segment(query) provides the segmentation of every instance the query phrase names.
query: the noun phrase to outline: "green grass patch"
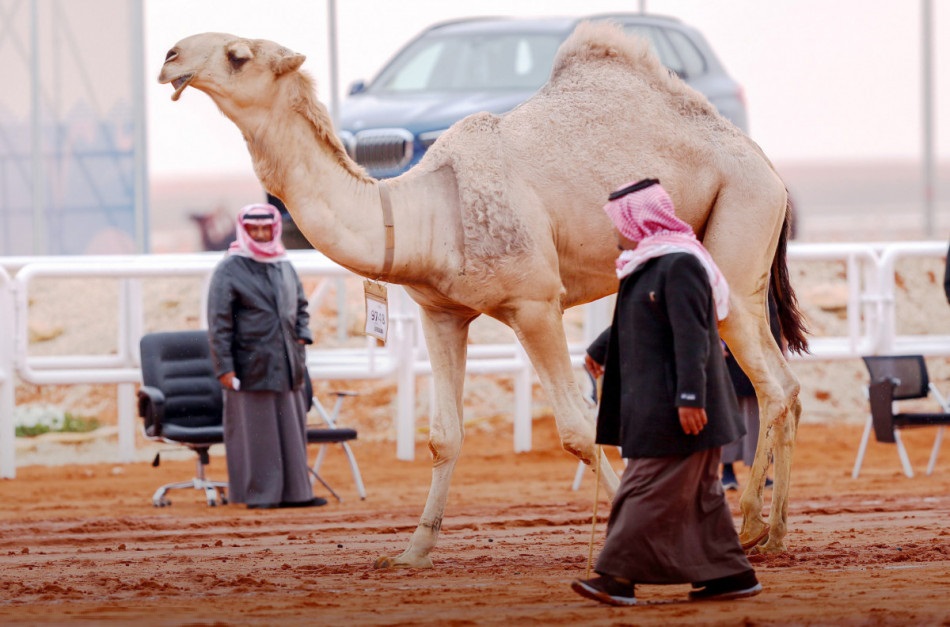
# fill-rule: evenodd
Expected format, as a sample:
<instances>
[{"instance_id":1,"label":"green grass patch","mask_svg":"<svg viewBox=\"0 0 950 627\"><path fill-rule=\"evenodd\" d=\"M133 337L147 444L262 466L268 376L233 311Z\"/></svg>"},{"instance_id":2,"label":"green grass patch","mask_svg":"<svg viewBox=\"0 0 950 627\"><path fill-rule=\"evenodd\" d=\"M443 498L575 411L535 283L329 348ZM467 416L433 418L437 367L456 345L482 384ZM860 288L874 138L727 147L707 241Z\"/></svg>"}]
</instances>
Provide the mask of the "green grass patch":
<instances>
[{"instance_id":1,"label":"green grass patch","mask_svg":"<svg viewBox=\"0 0 950 627\"><path fill-rule=\"evenodd\" d=\"M51 420L37 420L29 424L16 424L15 429L16 437L33 437L51 432L74 433L90 432L100 427L100 423L97 419L74 415L66 411L61 416L56 416Z\"/></svg>"}]
</instances>

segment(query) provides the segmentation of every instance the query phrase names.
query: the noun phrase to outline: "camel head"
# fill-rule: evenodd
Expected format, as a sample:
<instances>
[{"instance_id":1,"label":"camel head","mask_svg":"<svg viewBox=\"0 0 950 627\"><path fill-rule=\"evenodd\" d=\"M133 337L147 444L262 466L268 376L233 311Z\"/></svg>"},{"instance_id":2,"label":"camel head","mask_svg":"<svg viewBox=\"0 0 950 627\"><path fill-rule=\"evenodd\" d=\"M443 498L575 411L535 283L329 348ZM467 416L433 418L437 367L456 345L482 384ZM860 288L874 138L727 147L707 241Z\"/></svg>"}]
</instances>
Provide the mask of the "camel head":
<instances>
[{"instance_id":1,"label":"camel head","mask_svg":"<svg viewBox=\"0 0 950 627\"><path fill-rule=\"evenodd\" d=\"M171 83L175 90L171 97L173 101L178 99L186 87L191 86L208 94L220 107L226 100L241 108L246 108L271 103L279 77L299 69L306 57L268 40L242 38L224 33L204 33L188 37L178 42L168 52L158 79L160 84Z\"/></svg>"}]
</instances>

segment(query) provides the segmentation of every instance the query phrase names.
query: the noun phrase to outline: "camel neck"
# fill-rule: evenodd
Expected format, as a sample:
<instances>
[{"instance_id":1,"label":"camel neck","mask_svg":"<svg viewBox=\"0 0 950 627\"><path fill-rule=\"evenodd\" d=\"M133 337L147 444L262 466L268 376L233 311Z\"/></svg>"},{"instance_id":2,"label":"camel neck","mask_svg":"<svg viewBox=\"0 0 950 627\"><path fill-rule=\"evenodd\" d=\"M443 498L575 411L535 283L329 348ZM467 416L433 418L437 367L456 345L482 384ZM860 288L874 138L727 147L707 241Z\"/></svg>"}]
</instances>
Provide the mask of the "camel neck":
<instances>
[{"instance_id":1,"label":"camel neck","mask_svg":"<svg viewBox=\"0 0 950 627\"><path fill-rule=\"evenodd\" d=\"M384 231L380 229L380 194L377 182L367 177L361 180L340 164L333 148L321 141L324 133L314 127L310 119L296 111L289 115L275 116L266 124L237 124L243 129L253 128L254 132L244 131L256 172L266 189L283 200L297 225L314 247L339 264L363 276L372 278L380 276L383 259L379 255L385 244Z\"/></svg>"}]
</instances>

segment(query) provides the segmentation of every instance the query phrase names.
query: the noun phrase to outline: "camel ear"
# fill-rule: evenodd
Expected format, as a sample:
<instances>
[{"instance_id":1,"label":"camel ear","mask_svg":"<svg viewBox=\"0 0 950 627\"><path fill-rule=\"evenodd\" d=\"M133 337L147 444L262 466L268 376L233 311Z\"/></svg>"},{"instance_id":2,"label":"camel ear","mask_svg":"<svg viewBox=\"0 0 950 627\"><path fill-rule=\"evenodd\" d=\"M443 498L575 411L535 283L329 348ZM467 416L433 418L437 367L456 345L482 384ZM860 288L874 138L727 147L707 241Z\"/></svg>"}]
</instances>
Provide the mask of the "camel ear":
<instances>
[{"instance_id":1,"label":"camel ear","mask_svg":"<svg viewBox=\"0 0 950 627\"><path fill-rule=\"evenodd\" d=\"M226 49L228 60L233 69L238 70L248 61L254 57L253 53L245 41L236 41L229 44Z\"/></svg>"},{"instance_id":2,"label":"camel ear","mask_svg":"<svg viewBox=\"0 0 950 627\"><path fill-rule=\"evenodd\" d=\"M275 75L279 76L285 73L295 71L302 65L306 58L303 54L296 53L286 48L281 48L276 55L271 61L271 67Z\"/></svg>"}]
</instances>

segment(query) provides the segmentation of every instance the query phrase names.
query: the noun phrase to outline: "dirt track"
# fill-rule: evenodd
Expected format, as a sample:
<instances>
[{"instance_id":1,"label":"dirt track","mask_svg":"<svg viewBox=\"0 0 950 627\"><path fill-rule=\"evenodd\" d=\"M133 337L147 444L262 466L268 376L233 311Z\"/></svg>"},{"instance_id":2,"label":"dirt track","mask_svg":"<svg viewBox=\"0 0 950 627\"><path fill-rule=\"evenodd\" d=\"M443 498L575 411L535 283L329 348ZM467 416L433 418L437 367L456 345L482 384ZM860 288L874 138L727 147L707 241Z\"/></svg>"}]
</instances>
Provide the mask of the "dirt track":
<instances>
[{"instance_id":1,"label":"dirt track","mask_svg":"<svg viewBox=\"0 0 950 627\"><path fill-rule=\"evenodd\" d=\"M160 625L262 624L542 624L546 625L671 624L946 624L950 617L950 533L945 525L950 509L950 462L947 453L932 477L904 478L894 448L872 442L861 478L849 478L860 432L855 426L804 425L800 431L791 489L789 552L754 558L765 593L744 601L697 604L682 603L689 586L638 586L638 598L651 604L634 608L608 608L583 599L568 589L569 580L586 574L594 482L586 476L579 492L569 489L576 465L558 446L551 417L535 421L535 451L525 454L511 454L510 424L469 434L458 466L433 571L381 571L371 568L376 556L402 551L422 509L430 475L427 451L420 445L415 462L395 462L392 442L358 442L356 450L370 496L360 502L341 454L331 450L324 474L346 500L319 509L250 511L238 506L207 508L199 492L174 492L172 507L155 510L148 500L157 485L191 476L192 462L165 460L157 470L146 463L20 468L17 479L0 482L0 556L0 622L7 624L59 624L66 623ZM922 474L934 430L907 433L911 459ZM225 478L223 458L213 457L210 476ZM605 526L597 528L598 550ZM739 496L728 493L734 508Z\"/></svg>"}]
</instances>

